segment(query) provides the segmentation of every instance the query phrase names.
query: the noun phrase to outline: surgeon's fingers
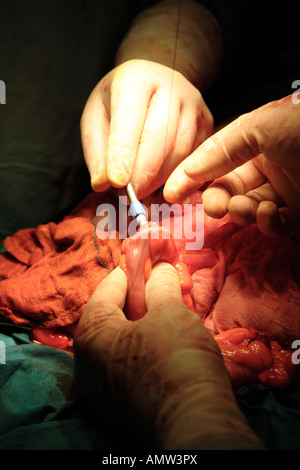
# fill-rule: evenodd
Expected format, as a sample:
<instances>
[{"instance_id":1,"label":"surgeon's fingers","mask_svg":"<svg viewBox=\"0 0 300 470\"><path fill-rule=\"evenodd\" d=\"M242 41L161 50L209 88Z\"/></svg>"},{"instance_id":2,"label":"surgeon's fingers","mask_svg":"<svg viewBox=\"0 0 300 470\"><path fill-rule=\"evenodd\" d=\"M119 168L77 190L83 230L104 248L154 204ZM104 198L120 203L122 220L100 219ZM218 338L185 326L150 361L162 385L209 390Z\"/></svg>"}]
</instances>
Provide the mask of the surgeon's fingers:
<instances>
[{"instance_id":1,"label":"surgeon's fingers","mask_svg":"<svg viewBox=\"0 0 300 470\"><path fill-rule=\"evenodd\" d=\"M268 103L248 114L242 116L224 128L209 139L192 154L186 161L185 171L188 176L199 181L207 181L215 179L225 174L262 153L273 164L286 169L299 172L300 167L299 152L300 143L299 132L300 107L292 101L291 95L277 101Z\"/></svg>"},{"instance_id":2,"label":"surgeon's fingers","mask_svg":"<svg viewBox=\"0 0 300 470\"><path fill-rule=\"evenodd\" d=\"M180 285L178 275L174 267L168 263L162 262L156 264L153 268L146 285L145 296L146 303L148 312L159 310L163 310L171 313L173 308L180 307L186 308L182 298L182 294Z\"/></svg>"},{"instance_id":3,"label":"surgeon's fingers","mask_svg":"<svg viewBox=\"0 0 300 470\"><path fill-rule=\"evenodd\" d=\"M125 304L127 292L127 277L123 270L118 266L105 278L101 281L95 290L90 299L88 303L107 302L114 303L118 307L122 309Z\"/></svg>"},{"instance_id":4,"label":"surgeon's fingers","mask_svg":"<svg viewBox=\"0 0 300 470\"><path fill-rule=\"evenodd\" d=\"M141 198L149 194L149 186L157 176L169 153L174 146L180 118L180 100L170 98L170 90L165 87L160 87L152 95L148 103L144 106L148 108L140 138L138 148L136 149L137 155L134 165L131 182L135 189L138 198Z\"/></svg>"},{"instance_id":5,"label":"surgeon's fingers","mask_svg":"<svg viewBox=\"0 0 300 470\"><path fill-rule=\"evenodd\" d=\"M295 219L291 210L287 206L279 207L271 201L264 201L259 204L257 209L256 216L256 220L257 226L262 233L269 236L284 236L292 234L295 230L299 230L300 226L299 221L295 224Z\"/></svg>"},{"instance_id":6,"label":"surgeon's fingers","mask_svg":"<svg viewBox=\"0 0 300 470\"><path fill-rule=\"evenodd\" d=\"M232 122L222 129L207 139L188 157L175 169L166 182L164 189L164 196L167 201L176 203L184 200L205 182L212 181L216 178L225 174L234 169L233 164L229 169L228 165L224 171L224 166L219 168L223 147L223 139L231 135L234 130L242 125L242 123L248 119L250 114L245 114ZM218 153L215 156L216 148ZM241 160L240 164L244 163Z\"/></svg>"},{"instance_id":7,"label":"surgeon's fingers","mask_svg":"<svg viewBox=\"0 0 300 470\"><path fill-rule=\"evenodd\" d=\"M208 181L213 180L228 173L248 161L252 159L260 154L260 150L253 127L249 123L249 115L243 115L222 129L204 142L187 160L184 168L186 175L198 181Z\"/></svg>"},{"instance_id":8,"label":"surgeon's fingers","mask_svg":"<svg viewBox=\"0 0 300 470\"><path fill-rule=\"evenodd\" d=\"M259 187L252 190L248 192L244 195L237 195L230 198L228 205L228 211L231 217L232 221L240 225L245 226L250 225L256 223L258 209L263 202L267 201L271 202L278 207L280 207L284 204L270 183L267 182Z\"/></svg>"},{"instance_id":9,"label":"surgeon's fingers","mask_svg":"<svg viewBox=\"0 0 300 470\"><path fill-rule=\"evenodd\" d=\"M75 336L75 342L77 345L90 343L94 340L98 345L99 338L108 343L112 340L118 329L127 321L122 310L125 304L127 289L127 277L123 270L118 266L111 274L101 281L89 300L83 312L78 325Z\"/></svg>"},{"instance_id":10,"label":"surgeon's fingers","mask_svg":"<svg viewBox=\"0 0 300 470\"><path fill-rule=\"evenodd\" d=\"M164 184L171 174L192 151L211 135L213 128L213 118L211 113L202 99L197 102L197 101L193 99L182 104L177 133L175 139L173 146L168 155L163 160L161 168L155 178L150 185L147 191L149 194ZM189 182L193 185L193 180Z\"/></svg>"},{"instance_id":11,"label":"surgeon's fingers","mask_svg":"<svg viewBox=\"0 0 300 470\"><path fill-rule=\"evenodd\" d=\"M110 185L107 178L105 157L107 152L107 146L110 129L110 110L109 95L103 91L107 84L107 77L103 83L98 84L92 92L85 106L80 122L82 146L85 160L90 175L92 188L96 191L105 191Z\"/></svg>"},{"instance_id":12,"label":"surgeon's fingers","mask_svg":"<svg viewBox=\"0 0 300 470\"><path fill-rule=\"evenodd\" d=\"M154 326L157 331L155 338L160 337L165 348L166 353L184 348L203 348L203 341L208 335L210 344L214 343L211 336L204 327L201 322L198 315L187 307L182 298L182 293L179 281L178 274L171 264L163 262L155 264L146 285L145 293L145 297L147 308L147 314L140 321L145 323L148 330ZM157 350L157 357L161 355L160 359L165 359L166 355L161 353L161 350ZM151 329L149 332L151 336Z\"/></svg>"},{"instance_id":13,"label":"surgeon's fingers","mask_svg":"<svg viewBox=\"0 0 300 470\"><path fill-rule=\"evenodd\" d=\"M198 189L201 184L197 181L187 176L184 170L185 165L185 161L182 161L174 170L169 177L166 182L163 191L163 193L165 200L171 203L181 203L185 201L188 197Z\"/></svg>"},{"instance_id":14,"label":"surgeon's fingers","mask_svg":"<svg viewBox=\"0 0 300 470\"><path fill-rule=\"evenodd\" d=\"M222 217L228 211L233 221L240 225L249 225L256 222L260 230L267 235L283 235L297 229L299 221L300 193L294 183L291 173L282 169L278 166L273 164L262 155L256 158L224 176L215 180L202 195L205 210L211 217ZM266 182L261 184L264 177Z\"/></svg>"},{"instance_id":15,"label":"surgeon's fingers","mask_svg":"<svg viewBox=\"0 0 300 470\"><path fill-rule=\"evenodd\" d=\"M209 216L216 218L222 218L227 213L229 204L232 197L238 195L244 195L248 192L261 186L266 180L266 176L258 169L253 160L244 164L226 175L216 179L204 192L202 197L205 211Z\"/></svg>"},{"instance_id":16,"label":"surgeon's fingers","mask_svg":"<svg viewBox=\"0 0 300 470\"><path fill-rule=\"evenodd\" d=\"M151 97L154 87L152 82L145 82L143 78L143 65L135 72L141 77L134 76L135 80L132 79L132 75L121 68L117 70L111 89L111 110L110 133L108 143L106 162L107 174L108 179L113 186L121 188L127 185L131 178L136 158L144 124L146 118Z\"/></svg>"}]
</instances>

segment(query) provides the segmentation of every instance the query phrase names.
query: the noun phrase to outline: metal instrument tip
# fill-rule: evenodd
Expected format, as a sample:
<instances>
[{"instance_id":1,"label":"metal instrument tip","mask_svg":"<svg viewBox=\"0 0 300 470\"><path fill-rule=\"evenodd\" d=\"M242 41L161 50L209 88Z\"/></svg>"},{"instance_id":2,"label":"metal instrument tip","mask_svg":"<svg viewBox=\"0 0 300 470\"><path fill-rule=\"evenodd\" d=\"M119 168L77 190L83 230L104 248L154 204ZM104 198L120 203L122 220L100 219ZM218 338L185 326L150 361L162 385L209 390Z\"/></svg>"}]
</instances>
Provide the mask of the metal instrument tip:
<instances>
[{"instance_id":1,"label":"metal instrument tip","mask_svg":"<svg viewBox=\"0 0 300 470\"><path fill-rule=\"evenodd\" d=\"M130 182L126 187L126 191L130 204L130 211L133 218L134 219L136 219L138 227L140 227L147 224L148 223L146 215L146 213L143 206L138 199L132 186Z\"/></svg>"}]
</instances>

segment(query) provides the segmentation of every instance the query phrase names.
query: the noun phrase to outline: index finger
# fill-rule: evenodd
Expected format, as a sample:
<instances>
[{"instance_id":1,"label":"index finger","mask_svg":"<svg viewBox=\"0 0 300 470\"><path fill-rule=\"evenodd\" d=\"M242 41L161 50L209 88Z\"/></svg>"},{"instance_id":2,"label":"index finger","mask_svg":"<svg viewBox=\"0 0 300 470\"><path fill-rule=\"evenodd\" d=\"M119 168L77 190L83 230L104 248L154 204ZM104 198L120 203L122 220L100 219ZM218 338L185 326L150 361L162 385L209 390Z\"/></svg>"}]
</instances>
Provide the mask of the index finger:
<instances>
[{"instance_id":1,"label":"index finger","mask_svg":"<svg viewBox=\"0 0 300 470\"><path fill-rule=\"evenodd\" d=\"M195 180L203 182L213 180L228 173L238 167L257 156L261 153L255 133L255 123L251 118L254 113L249 113L241 116L222 129L204 142L185 162L184 171L187 176Z\"/></svg>"},{"instance_id":2,"label":"index finger","mask_svg":"<svg viewBox=\"0 0 300 470\"><path fill-rule=\"evenodd\" d=\"M234 166L228 157L223 160L222 154L224 147L223 143L226 139L230 139L234 145L238 144L231 138L234 132L238 133L243 123L247 121L252 113L248 113L241 116L203 142L193 153L178 165L168 179L164 188L164 196L167 201L172 202L180 202L184 200L201 186L201 183L214 180L217 176L222 176L232 170L236 166L243 164L239 160ZM234 153L237 159L239 155L239 151Z\"/></svg>"}]
</instances>

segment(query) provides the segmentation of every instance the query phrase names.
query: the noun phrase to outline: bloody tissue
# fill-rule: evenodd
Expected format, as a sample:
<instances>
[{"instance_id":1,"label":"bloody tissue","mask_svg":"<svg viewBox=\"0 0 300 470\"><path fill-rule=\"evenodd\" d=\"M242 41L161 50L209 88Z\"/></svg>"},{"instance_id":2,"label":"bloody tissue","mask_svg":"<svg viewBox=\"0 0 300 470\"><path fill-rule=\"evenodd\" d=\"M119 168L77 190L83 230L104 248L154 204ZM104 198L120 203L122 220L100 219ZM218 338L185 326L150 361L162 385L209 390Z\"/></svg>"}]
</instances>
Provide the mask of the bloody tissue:
<instances>
[{"instance_id":1,"label":"bloody tissue","mask_svg":"<svg viewBox=\"0 0 300 470\"><path fill-rule=\"evenodd\" d=\"M145 302L145 284L151 273L152 266L159 261L163 261L171 263L178 273L181 289L183 296L183 300L189 308L193 310L193 304L190 293L193 285L188 266L182 260L180 254L170 233L165 229L157 225L150 225L143 227L134 236L123 241L121 248L121 252L120 267L127 273L128 283L128 290L126 306L126 315L131 320L136 320L140 318L145 314L147 310Z\"/></svg>"}]
</instances>

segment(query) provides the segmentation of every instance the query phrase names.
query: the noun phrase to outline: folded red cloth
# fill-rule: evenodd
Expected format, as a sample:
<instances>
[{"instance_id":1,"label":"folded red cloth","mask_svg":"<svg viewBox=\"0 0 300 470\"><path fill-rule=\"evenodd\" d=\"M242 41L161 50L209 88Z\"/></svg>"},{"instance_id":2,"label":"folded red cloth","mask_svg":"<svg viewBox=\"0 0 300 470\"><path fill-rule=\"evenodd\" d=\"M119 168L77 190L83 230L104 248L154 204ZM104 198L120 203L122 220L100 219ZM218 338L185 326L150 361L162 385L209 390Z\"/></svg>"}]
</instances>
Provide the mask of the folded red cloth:
<instances>
[{"instance_id":1,"label":"folded red cloth","mask_svg":"<svg viewBox=\"0 0 300 470\"><path fill-rule=\"evenodd\" d=\"M99 196L92 195L86 199L85 203L77 208L72 215L68 216L58 224L53 222L30 229L21 230L4 240L4 246L7 252L0 255L0 277L6 278L0 282L0 315L10 320L15 324L32 325L38 325L42 327L54 327L70 325L78 320L89 298L101 280L119 264L121 242L117 239L111 239L101 240L101 245L95 234L95 227L90 219L95 216L96 208L99 203Z\"/></svg>"}]
</instances>

